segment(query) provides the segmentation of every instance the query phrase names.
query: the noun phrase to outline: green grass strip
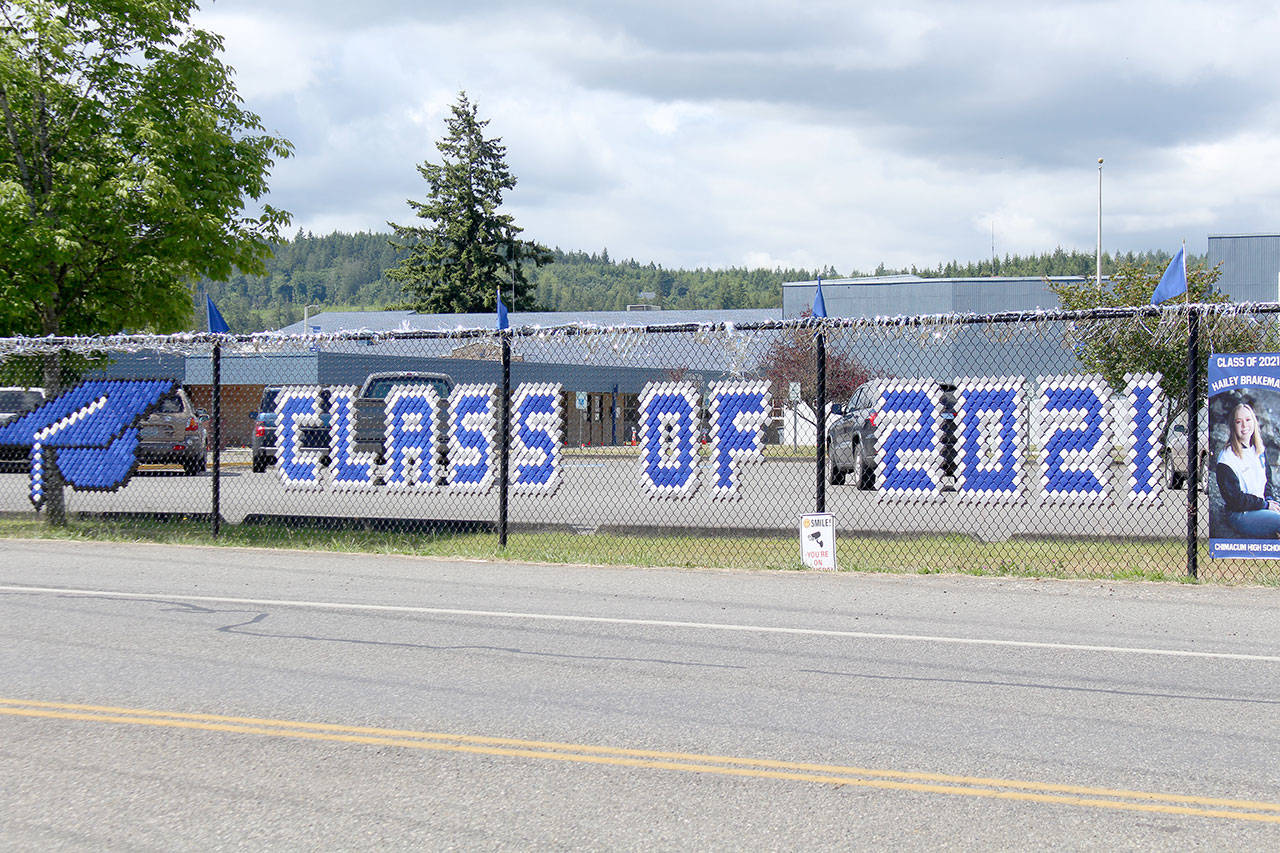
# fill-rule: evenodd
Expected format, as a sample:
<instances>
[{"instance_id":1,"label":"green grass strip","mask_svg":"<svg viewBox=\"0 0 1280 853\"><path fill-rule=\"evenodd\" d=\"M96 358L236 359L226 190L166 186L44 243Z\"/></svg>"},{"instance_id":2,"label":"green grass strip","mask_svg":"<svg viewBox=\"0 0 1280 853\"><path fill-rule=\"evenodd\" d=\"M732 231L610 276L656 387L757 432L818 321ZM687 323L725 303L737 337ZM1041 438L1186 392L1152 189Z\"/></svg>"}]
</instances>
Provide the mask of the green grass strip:
<instances>
[{"instance_id":1,"label":"green grass strip","mask_svg":"<svg viewBox=\"0 0 1280 853\"><path fill-rule=\"evenodd\" d=\"M510 534L506 549L499 549L493 533L416 533L250 525L224 525L215 540L207 522L180 519L159 523L151 519L71 520L65 528L53 528L41 519L1 518L0 537L296 549L333 552L391 554L525 562L788 571L803 570L797 538L647 536L600 533L580 535L564 532ZM1180 540L1150 541L1109 541L1057 539L1028 539L989 543L958 535L910 537L860 536L845 533L836 540L841 571L923 574L964 574L980 576L1190 582L1185 573L1185 544ZM1262 560L1209 560L1203 548L1199 563L1199 582L1260 584L1280 587L1280 563Z\"/></svg>"}]
</instances>

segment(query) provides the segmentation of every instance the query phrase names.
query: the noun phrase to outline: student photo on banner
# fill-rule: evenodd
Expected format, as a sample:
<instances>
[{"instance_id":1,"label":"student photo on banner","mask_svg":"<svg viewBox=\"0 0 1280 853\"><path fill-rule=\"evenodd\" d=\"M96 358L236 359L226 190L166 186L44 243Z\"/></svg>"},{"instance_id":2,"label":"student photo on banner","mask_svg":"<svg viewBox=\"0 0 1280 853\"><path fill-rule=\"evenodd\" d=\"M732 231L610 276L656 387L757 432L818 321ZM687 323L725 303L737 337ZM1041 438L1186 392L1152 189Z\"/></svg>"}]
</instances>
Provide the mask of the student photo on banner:
<instances>
[{"instance_id":1,"label":"student photo on banner","mask_svg":"<svg viewBox=\"0 0 1280 853\"><path fill-rule=\"evenodd\" d=\"M1213 354L1209 359L1208 448L1206 487L1209 509L1210 557L1280 558L1280 354L1272 353Z\"/></svg>"},{"instance_id":2,"label":"student photo on banner","mask_svg":"<svg viewBox=\"0 0 1280 853\"><path fill-rule=\"evenodd\" d=\"M1280 558L1280 352L1214 352L1208 363L1208 464L1206 490L1208 494L1208 555L1214 557Z\"/></svg>"},{"instance_id":3,"label":"student photo on banner","mask_svg":"<svg viewBox=\"0 0 1280 853\"><path fill-rule=\"evenodd\" d=\"M1276 455L1280 450L1273 426L1275 407L1263 400L1272 396L1271 392L1258 389L1243 389L1215 397L1211 409L1211 425L1221 425L1210 432L1218 439L1212 449L1213 482L1221 499L1226 534L1234 538L1261 539L1280 539L1280 489L1276 489L1275 472ZM1274 440L1269 443L1264 439L1264 431Z\"/></svg>"}]
</instances>

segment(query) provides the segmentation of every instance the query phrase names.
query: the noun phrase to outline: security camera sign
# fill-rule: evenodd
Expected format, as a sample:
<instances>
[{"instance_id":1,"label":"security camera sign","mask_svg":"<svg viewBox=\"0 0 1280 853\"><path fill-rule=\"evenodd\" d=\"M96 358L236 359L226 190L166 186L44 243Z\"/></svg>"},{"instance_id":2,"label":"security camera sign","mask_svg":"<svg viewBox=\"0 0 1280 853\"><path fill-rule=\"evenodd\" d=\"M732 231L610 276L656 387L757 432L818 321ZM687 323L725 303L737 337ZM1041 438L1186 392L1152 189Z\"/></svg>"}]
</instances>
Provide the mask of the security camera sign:
<instances>
[{"instance_id":1,"label":"security camera sign","mask_svg":"<svg viewBox=\"0 0 1280 853\"><path fill-rule=\"evenodd\" d=\"M813 569L833 571L837 569L835 550L835 535L834 516L828 513L805 515L801 517L800 530L802 561L805 566Z\"/></svg>"}]
</instances>

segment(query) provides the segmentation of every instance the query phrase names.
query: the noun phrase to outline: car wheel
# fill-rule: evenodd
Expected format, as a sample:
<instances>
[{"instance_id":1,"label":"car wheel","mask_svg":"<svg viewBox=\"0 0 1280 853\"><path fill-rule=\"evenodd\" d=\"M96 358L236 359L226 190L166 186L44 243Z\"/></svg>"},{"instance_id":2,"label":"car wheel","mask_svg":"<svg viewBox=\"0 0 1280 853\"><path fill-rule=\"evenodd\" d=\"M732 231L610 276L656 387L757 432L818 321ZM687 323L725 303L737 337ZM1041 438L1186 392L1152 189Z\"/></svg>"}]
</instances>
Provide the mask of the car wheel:
<instances>
[{"instance_id":1,"label":"car wheel","mask_svg":"<svg viewBox=\"0 0 1280 853\"><path fill-rule=\"evenodd\" d=\"M206 462L202 459L197 460L193 459L183 463L184 470L187 475L196 475L202 473L206 470Z\"/></svg>"},{"instance_id":2,"label":"car wheel","mask_svg":"<svg viewBox=\"0 0 1280 853\"><path fill-rule=\"evenodd\" d=\"M861 439L855 439L853 467L852 469L855 486L859 489L865 489L869 488L869 480L865 454L862 444Z\"/></svg>"},{"instance_id":3,"label":"car wheel","mask_svg":"<svg viewBox=\"0 0 1280 853\"><path fill-rule=\"evenodd\" d=\"M252 460L252 471L255 473L261 473L265 472L269 464L267 458L263 456L255 456Z\"/></svg>"},{"instance_id":4,"label":"car wheel","mask_svg":"<svg viewBox=\"0 0 1280 853\"><path fill-rule=\"evenodd\" d=\"M833 458L832 449L828 441L825 458L826 475L827 481L831 485L844 485L846 480L845 472L837 466Z\"/></svg>"},{"instance_id":5,"label":"car wheel","mask_svg":"<svg viewBox=\"0 0 1280 853\"><path fill-rule=\"evenodd\" d=\"M1178 490L1184 488L1186 480L1186 475L1176 470L1173 465L1171 458L1166 454L1164 462L1165 472L1165 480L1167 488L1171 490Z\"/></svg>"}]
</instances>

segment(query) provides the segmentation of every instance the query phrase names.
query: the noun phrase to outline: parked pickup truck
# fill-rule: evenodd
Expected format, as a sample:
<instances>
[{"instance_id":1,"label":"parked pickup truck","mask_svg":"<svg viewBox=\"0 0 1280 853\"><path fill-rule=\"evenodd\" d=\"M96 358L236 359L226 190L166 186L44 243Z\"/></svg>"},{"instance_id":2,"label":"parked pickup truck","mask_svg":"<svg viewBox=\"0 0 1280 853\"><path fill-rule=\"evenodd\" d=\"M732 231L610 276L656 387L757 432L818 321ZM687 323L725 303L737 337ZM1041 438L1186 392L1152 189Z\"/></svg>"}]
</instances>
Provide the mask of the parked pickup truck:
<instances>
[{"instance_id":1,"label":"parked pickup truck","mask_svg":"<svg viewBox=\"0 0 1280 853\"><path fill-rule=\"evenodd\" d=\"M433 387L443 402L448 399L454 383L448 375L440 373L402 371L398 372L383 372L370 374L362 386L355 402L356 423L355 434L356 452L376 452L379 465L384 462L384 446L386 431L385 400L395 388L409 386ZM437 412L439 429L444 429L447 407L442 404Z\"/></svg>"}]
</instances>

